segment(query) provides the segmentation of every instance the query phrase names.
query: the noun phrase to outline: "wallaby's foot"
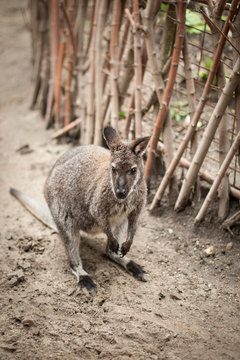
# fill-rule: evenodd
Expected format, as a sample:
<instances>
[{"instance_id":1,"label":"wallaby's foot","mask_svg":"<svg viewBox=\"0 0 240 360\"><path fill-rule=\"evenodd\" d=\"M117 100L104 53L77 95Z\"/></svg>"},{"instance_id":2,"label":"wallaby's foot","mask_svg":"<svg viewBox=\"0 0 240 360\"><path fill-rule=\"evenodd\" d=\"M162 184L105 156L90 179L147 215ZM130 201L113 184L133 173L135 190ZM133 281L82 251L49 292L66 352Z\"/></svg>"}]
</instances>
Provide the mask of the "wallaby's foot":
<instances>
[{"instance_id":1,"label":"wallaby's foot","mask_svg":"<svg viewBox=\"0 0 240 360\"><path fill-rule=\"evenodd\" d=\"M121 253L120 255L115 253L114 253L107 248L106 251L106 255L112 260L123 267L124 268L133 276L138 280L146 282L145 273L146 273L141 265L139 265L125 256L123 257Z\"/></svg>"},{"instance_id":2,"label":"wallaby's foot","mask_svg":"<svg viewBox=\"0 0 240 360\"><path fill-rule=\"evenodd\" d=\"M146 282L147 281L145 277L145 273L146 273L141 265L138 264L131 260L126 264L126 267L129 273L139 280L142 281Z\"/></svg>"},{"instance_id":3,"label":"wallaby's foot","mask_svg":"<svg viewBox=\"0 0 240 360\"><path fill-rule=\"evenodd\" d=\"M81 275L79 278L78 286L79 290L80 290L85 287L92 295L95 295L96 293L97 292L95 283L92 280L88 275Z\"/></svg>"}]
</instances>

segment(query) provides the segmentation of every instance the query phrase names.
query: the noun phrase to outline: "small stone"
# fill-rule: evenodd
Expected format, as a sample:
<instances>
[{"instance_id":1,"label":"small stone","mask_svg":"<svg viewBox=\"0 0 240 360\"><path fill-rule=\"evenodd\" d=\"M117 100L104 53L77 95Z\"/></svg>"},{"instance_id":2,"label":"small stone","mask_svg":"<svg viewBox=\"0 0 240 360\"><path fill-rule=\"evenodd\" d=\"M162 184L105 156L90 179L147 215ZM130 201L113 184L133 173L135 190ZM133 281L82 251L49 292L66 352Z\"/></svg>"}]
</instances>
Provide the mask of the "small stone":
<instances>
[{"instance_id":1,"label":"small stone","mask_svg":"<svg viewBox=\"0 0 240 360\"><path fill-rule=\"evenodd\" d=\"M167 342L170 341L171 337L170 333L169 335L168 333L165 338L166 343Z\"/></svg>"},{"instance_id":2,"label":"small stone","mask_svg":"<svg viewBox=\"0 0 240 360\"><path fill-rule=\"evenodd\" d=\"M159 300L161 300L165 298L165 294L163 292L159 292Z\"/></svg>"},{"instance_id":3,"label":"small stone","mask_svg":"<svg viewBox=\"0 0 240 360\"><path fill-rule=\"evenodd\" d=\"M18 266L24 270L25 270L31 267L31 264L26 260L24 260L20 259L20 261L19 259L17 263L18 265Z\"/></svg>"},{"instance_id":4,"label":"small stone","mask_svg":"<svg viewBox=\"0 0 240 360\"><path fill-rule=\"evenodd\" d=\"M173 233L173 229L169 228L168 230L169 234L172 234Z\"/></svg>"},{"instance_id":5,"label":"small stone","mask_svg":"<svg viewBox=\"0 0 240 360\"><path fill-rule=\"evenodd\" d=\"M9 278L9 284L12 288L13 287L19 284L19 283L24 281L25 279L24 274L22 269L19 270L14 273L10 275L9 274L8 280Z\"/></svg>"},{"instance_id":6,"label":"small stone","mask_svg":"<svg viewBox=\"0 0 240 360\"><path fill-rule=\"evenodd\" d=\"M29 319L28 320L27 318L23 320L22 323L24 326L29 327L33 326L34 324L33 320Z\"/></svg>"},{"instance_id":7,"label":"small stone","mask_svg":"<svg viewBox=\"0 0 240 360\"><path fill-rule=\"evenodd\" d=\"M215 248L212 246L210 246L204 250L204 254L207 256L215 255Z\"/></svg>"},{"instance_id":8,"label":"small stone","mask_svg":"<svg viewBox=\"0 0 240 360\"><path fill-rule=\"evenodd\" d=\"M40 331L39 328L35 328L32 332L33 335L38 336L40 335Z\"/></svg>"},{"instance_id":9,"label":"small stone","mask_svg":"<svg viewBox=\"0 0 240 360\"><path fill-rule=\"evenodd\" d=\"M182 299L175 294L170 294L170 298L174 300L180 300Z\"/></svg>"},{"instance_id":10,"label":"small stone","mask_svg":"<svg viewBox=\"0 0 240 360\"><path fill-rule=\"evenodd\" d=\"M226 250L228 251L232 250L233 246L233 244L234 243L230 242L226 245Z\"/></svg>"}]
</instances>

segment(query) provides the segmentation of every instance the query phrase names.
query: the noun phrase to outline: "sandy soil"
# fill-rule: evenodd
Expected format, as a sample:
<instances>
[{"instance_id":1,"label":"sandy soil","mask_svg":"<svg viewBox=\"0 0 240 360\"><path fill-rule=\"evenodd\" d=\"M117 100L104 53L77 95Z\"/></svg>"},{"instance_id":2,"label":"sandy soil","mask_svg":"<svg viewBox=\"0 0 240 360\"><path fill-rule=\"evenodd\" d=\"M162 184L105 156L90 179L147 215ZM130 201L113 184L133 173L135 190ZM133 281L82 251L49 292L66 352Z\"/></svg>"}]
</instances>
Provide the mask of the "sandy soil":
<instances>
[{"instance_id":1,"label":"sandy soil","mask_svg":"<svg viewBox=\"0 0 240 360\"><path fill-rule=\"evenodd\" d=\"M0 1L1 80L0 97L1 106L0 157L0 189L1 193L0 236L1 249L0 256L1 287L0 298L0 359L203 359L240 359L240 320L239 316L240 285L240 242L237 236L231 238L229 233L222 230L216 220L214 207L205 222L195 230L192 225L193 215L197 209L189 208L180 214L175 214L165 201L156 212L156 216L150 216L147 209L144 213L131 252L131 257L144 266L147 272L148 283L142 283L137 281L104 256L104 242L95 239L85 240L82 245L82 256L85 268L97 284L99 293L93 298L84 292L78 296L76 289L76 281L69 269L63 247L57 235L36 220L9 195L9 186L13 186L41 200L43 183L50 168L56 159L70 145L59 145L48 142L51 131L46 132L38 111L29 111L31 87L30 38L24 26L18 0ZM215 256L206 257L204 251L210 245L215 247ZM16 150L27 144L30 150L26 153Z\"/></svg>"}]
</instances>

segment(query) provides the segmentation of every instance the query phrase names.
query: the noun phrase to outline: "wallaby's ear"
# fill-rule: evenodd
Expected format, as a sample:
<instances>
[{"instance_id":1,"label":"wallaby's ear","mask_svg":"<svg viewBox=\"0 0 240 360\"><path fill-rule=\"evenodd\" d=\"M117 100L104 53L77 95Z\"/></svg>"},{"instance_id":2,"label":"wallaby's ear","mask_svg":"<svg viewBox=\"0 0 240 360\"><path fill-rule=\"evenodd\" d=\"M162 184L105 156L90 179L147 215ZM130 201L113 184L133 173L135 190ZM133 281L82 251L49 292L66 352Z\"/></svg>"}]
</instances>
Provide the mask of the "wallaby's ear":
<instances>
[{"instance_id":1,"label":"wallaby's ear","mask_svg":"<svg viewBox=\"0 0 240 360\"><path fill-rule=\"evenodd\" d=\"M149 142L150 138L150 136L146 137L139 138L135 140L129 144L130 149L137 155L143 153L147 146Z\"/></svg>"},{"instance_id":2,"label":"wallaby's ear","mask_svg":"<svg viewBox=\"0 0 240 360\"><path fill-rule=\"evenodd\" d=\"M121 141L121 140L118 134L115 129L110 126L106 126L104 129L103 134L109 148L111 148L116 145L120 143Z\"/></svg>"}]
</instances>

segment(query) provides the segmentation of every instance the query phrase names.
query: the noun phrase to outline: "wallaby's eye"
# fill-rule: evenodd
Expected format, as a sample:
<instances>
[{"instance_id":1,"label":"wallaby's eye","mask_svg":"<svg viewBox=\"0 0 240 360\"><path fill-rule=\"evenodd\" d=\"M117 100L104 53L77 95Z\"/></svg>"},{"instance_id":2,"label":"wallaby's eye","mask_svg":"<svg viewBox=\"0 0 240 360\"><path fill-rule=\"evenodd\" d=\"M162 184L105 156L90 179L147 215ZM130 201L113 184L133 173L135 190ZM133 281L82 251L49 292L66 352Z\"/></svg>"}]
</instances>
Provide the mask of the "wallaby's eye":
<instances>
[{"instance_id":1,"label":"wallaby's eye","mask_svg":"<svg viewBox=\"0 0 240 360\"><path fill-rule=\"evenodd\" d=\"M132 175L136 174L137 168L135 167L134 166L131 170L131 173Z\"/></svg>"},{"instance_id":2,"label":"wallaby's eye","mask_svg":"<svg viewBox=\"0 0 240 360\"><path fill-rule=\"evenodd\" d=\"M113 174L116 173L116 169L113 165L112 167L112 172Z\"/></svg>"}]
</instances>

